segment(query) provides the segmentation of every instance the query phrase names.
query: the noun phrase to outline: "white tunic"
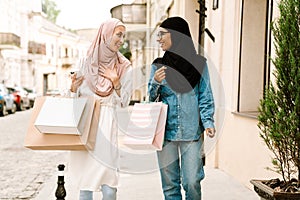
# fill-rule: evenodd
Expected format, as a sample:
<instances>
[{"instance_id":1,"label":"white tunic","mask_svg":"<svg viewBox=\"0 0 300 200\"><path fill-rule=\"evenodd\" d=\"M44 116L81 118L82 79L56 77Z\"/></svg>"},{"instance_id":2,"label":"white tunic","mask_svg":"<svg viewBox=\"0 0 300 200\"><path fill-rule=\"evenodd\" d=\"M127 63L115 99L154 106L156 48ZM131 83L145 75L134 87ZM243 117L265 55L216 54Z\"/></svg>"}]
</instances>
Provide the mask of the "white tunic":
<instances>
[{"instance_id":1,"label":"white tunic","mask_svg":"<svg viewBox=\"0 0 300 200\"><path fill-rule=\"evenodd\" d=\"M128 105L132 92L132 69L130 66L120 81L122 86L120 91L121 93L120 98L115 91L110 95L106 97L101 97L95 94L90 90L85 81L83 82L78 91L79 96L94 96L96 99L101 101L101 105L98 128L95 146L92 151L73 151L70 153L69 170L71 177L72 185L75 184L78 189L83 190L98 191L104 183L112 187L117 187L119 178L118 174L119 166L118 137L118 122L116 110L116 106L124 107Z\"/></svg>"}]
</instances>

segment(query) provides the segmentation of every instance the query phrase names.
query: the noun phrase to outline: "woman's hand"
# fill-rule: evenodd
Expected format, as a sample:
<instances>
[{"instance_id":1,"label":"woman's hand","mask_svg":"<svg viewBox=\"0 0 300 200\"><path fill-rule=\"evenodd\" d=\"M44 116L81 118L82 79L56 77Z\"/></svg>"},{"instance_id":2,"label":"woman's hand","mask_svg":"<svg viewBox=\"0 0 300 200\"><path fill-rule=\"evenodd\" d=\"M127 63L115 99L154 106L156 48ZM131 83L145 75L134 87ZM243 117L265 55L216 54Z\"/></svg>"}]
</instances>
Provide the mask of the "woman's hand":
<instances>
[{"instance_id":1,"label":"woman's hand","mask_svg":"<svg viewBox=\"0 0 300 200\"><path fill-rule=\"evenodd\" d=\"M159 83L161 83L164 78L165 80L166 75L165 70L168 68L164 66L162 67L157 70L156 71L154 75L155 82L156 81Z\"/></svg>"},{"instance_id":2,"label":"woman's hand","mask_svg":"<svg viewBox=\"0 0 300 200\"><path fill-rule=\"evenodd\" d=\"M215 132L216 132L214 128L206 128L205 131L207 136L210 136L208 137L213 138L215 136Z\"/></svg>"},{"instance_id":3,"label":"woman's hand","mask_svg":"<svg viewBox=\"0 0 300 200\"><path fill-rule=\"evenodd\" d=\"M71 79L72 81L70 91L76 93L78 88L79 88L82 83L84 79L84 76L79 76L81 77L76 78L77 74L75 73L71 75Z\"/></svg>"},{"instance_id":4,"label":"woman's hand","mask_svg":"<svg viewBox=\"0 0 300 200\"><path fill-rule=\"evenodd\" d=\"M99 75L100 75L110 80L113 84L114 88L117 88L120 84L119 77L117 73L116 67L113 68L113 69L103 66L102 65L99 69Z\"/></svg>"}]
</instances>

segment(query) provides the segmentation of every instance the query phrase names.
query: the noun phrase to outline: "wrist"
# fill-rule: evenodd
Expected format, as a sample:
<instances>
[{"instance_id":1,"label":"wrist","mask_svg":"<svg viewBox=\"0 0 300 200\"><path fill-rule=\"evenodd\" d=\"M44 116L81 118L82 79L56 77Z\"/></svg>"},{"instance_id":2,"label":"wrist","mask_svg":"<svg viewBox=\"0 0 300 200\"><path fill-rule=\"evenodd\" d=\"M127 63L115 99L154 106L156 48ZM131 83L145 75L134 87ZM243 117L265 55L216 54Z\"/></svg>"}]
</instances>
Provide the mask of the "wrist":
<instances>
[{"instance_id":1,"label":"wrist","mask_svg":"<svg viewBox=\"0 0 300 200\"><path fill-rule=\"evenodd\" d=\"M118 85L114 85L114 89L116 90L120 90L122 86L120 82Z\"/></svg>"},{"instance_id":2,"label":"wrist","mask_svg":"<svg viewBox=\"0 0 300 200\"><path fill-rule=\"evenodd\" d=\"M113 80L112 81L113 87L115 88L120 85L120 82L118 78L117 78Z\"/></svg>"},{"instance_id":3,"label":"wrist","mask_svg":"<svg viewBox=\"0 0 300 200\"><path fill-rule=\"evenodd\" d=\"M71 86L70 90L72 93L76 93L77 89Z\"/></svg>"}]
</instances>

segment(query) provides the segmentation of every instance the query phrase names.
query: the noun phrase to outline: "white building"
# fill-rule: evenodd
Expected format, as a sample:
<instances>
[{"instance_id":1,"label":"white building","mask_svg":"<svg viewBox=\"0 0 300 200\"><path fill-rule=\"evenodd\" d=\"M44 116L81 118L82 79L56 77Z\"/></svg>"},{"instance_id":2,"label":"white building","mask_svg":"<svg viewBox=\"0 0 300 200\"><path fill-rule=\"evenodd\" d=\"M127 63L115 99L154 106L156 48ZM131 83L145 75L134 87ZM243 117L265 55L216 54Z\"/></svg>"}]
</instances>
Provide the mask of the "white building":
<instances>
[{"instance_id":1,"label":"white building","mask_svg":"<svg viewBox=\"0 0 300 200\"><path fill-rule=\"evenodd\" d=\"M68 74L71 69L75 67L78 58L85 54L86 50L90 43L76 34L56 25L48 20L42 12L40 0L25 1L11 0L0 0L0 60L0 80L8 85L19 85L35 89L39 95L45 95L48 90L54 90L60 88L67 88L69 84L69 79Z\"/></svg>"}]
</instances>

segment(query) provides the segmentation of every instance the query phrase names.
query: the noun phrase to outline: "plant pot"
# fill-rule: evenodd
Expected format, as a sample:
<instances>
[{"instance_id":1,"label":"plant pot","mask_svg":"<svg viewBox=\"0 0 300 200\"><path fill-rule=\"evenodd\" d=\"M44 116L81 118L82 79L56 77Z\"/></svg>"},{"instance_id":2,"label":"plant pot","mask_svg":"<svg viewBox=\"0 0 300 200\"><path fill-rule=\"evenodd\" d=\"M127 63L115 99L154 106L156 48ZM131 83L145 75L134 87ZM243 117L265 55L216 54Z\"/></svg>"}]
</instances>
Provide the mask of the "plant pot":
<instances>
[{"instance_id":1,"label":"plant pot","mask_svg":"<svg viewBox=\"0 0 300 200\"><path fill-rule=\"evenodd\" d=\"M278 192L268 186L263 183L264 180L250 180L251 184L253 184L255 192L260 196L261 200L300 200L300 193L282 192Z\"/></svg>"}]
</instances>

